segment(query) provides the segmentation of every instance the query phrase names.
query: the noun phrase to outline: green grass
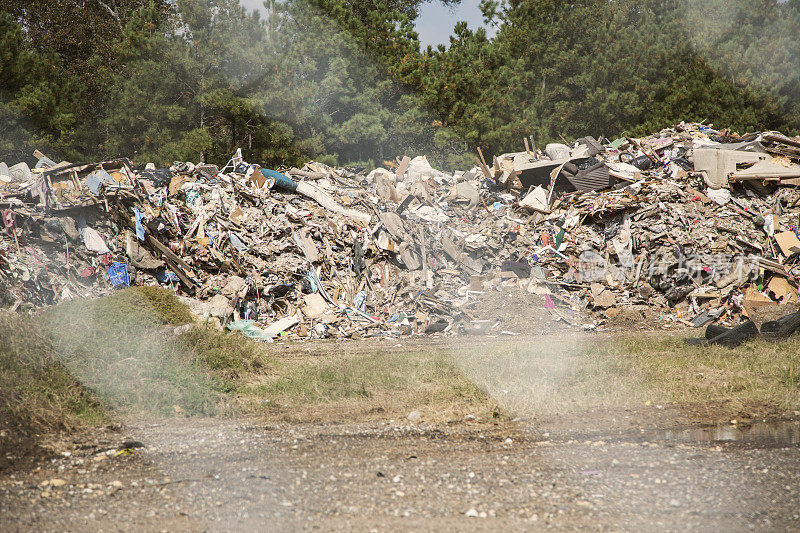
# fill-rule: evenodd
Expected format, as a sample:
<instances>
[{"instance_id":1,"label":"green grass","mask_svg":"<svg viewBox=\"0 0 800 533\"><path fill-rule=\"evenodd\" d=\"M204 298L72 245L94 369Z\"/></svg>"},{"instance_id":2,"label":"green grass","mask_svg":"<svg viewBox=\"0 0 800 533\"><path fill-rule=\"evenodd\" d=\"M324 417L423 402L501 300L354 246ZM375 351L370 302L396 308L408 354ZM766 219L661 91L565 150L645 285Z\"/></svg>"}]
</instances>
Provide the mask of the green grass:
<instances>
[{"instance_id":1,"label":"green grass","mask_svg":"<svg viewBox=\"0 0 800 533\"><path fill-rule=\"evenodd\" d=\"M769 404L780 410L791 411L800 409L800 341L796 338L774 343L762 340L755 340L733 349L718 346L692 347L686 345L678 338L624 339L611 344L606 348L609 354L628 360L645 375L649 384L656 389L662 391L672 400L681 403L708 402L726 402L730 407L731 412L757 404Z\"/></svg>"},{"instance_id":2,"label":"green grass","mask_svg":"<svg viewBox=\"0 0 800 533\"><path fill-rule=\"evenodd\" d=\"M29 317L7 312L0 312L0 428L7 433L6 438L0 438L0 464L7 453L16 454L15 446L39 434L73 430L88 424L101 424L108 421L107 413L96 396L71 375L58 358L49 338L40 332L40 325Z\"/></svg>"},{"instance_id":3,"label":"green grass","mask_svg":"<svg viewBox=\"0 0 800 533\"><path fill-rule=\"evenodd\" d=\"M123 290L104 298L76 300L58 305L34 317L13 313L0 313L0 428L16 436L15 446L38 435L105 424L115 416L181 414L214 414L221 404L219 400L239 386L239 376L260 369L262 359L254 342L208 327L196 326L177 338L172 331L176 325L188 323L192 317L172 292L151 287L138 287ZM11 442L0 438L0 444Z\"/></svg>"},{"instance_id":4,"label":"green grass","mask_svg":"<svg viewBox=\"0 0 800 533\"><path fill-rule=\"evenodd\" d=\"M499 411L509 415L553 415L583 412L594 408L627 409L658 403L677 405L715 404L720 419L757 406L786 411L800 410L800 339L773 344L758 340L735 349L686 346L680 338L651 336L605 338L584 336L478 345L458 338L450 344L404 348L364 348L370 343L256 344L243 336L200 325L177 337L171 331L192 318L172 292L157 288L130 288L105 298L81 300L61 304L34 318L3 314L0 333L0 398L4 412L39 427L68 426L107 420L108 414L212 414L231 404L271 417L300 421L357 420L364 417L397 418L419 409L427 421L448 421L471 414L488 420Z\"/></svg>"},{"instance_id":5,"label":"green grass","mask_svg":"<svg viewBox=\"0 0 800 533\"><path fill-rule=\"evenodd\" d=\"M298 354L294 347L256 343L238 334L221 331L208 325L196 325L177 337L173 329L192 318L172 293L156 288L129 288L103 298L76 300L58 305L34 317L11 314L2 315L0 342L0 404L4 420L28 434L49 433L106 423L112 418L144 417L177 414L206 415L242 410L296 422L358 421L373 418L402 418L415 409L422 412L424 421L460 420L467 413L489 420L496 411L496 403L469 381L445 353L433 350L365 350L356 343L328 343L312 354Z\"/></svg>"},{"instance_id":6,"label":"green grass","mask_svg":"<svg viewBox=\"0 0 800 533\"><path fill-rule=\"evenodd\" d=\"M192 320L188 311L169 290L150 287L137 287L123 290L105 298L76 300L55 306L40 317L39 321L52 339L53 346L66 368L110 407L130 413L166 414L176 412L192 414L214 414L217 392L225 388L224 384L199 363L197 353L181 340L166 335L165 331Z\"/></svg>"},{"instance_id":7,"label":"green grass","mask_svg":"<svg viewBox=\"0 0 800 533\"><path fill-rule=\"evenodd\" d=\"M413 350L409 351L381 350L347 352L345 348L336 347L315 355L284 357L273 353L268 357L269 373L260 375L250 384L240 390L241 398L252 406L267 405L267 413L285 415L292 420L351 420L370 414L380 414L381 418L404 417L412 410L420 410L427 421L461 419L466 413L489 418L495 407L495 403L470 382L446 354L437 350Z\"/></svg>"},{"instance_id":8,"label":"green grass","mask_svg":"<svg viewBox=\"0 0 800 533\"><path fill-rule=\"evenodd\" d=\"M595 407L622 408L634 403L646 401L647 393L634 366L625 359L601 354L596 344L572 339L543 339L530 342L506 342L474 348L455 348L449 352L459 368L483 391L495 398L504 411L512 415L525 416L555 415L578 412Z\"/></svg>"},{"instance_id":9,"label":"green grass","mask_svg":"<svg viewBox=\"0 0 800 533\"><path fill-rule=\"evenodd\" d=\"M606 408L612 410L641 408L651 404L668 404L693 408L702 420L734 418L741 411L765 414L800 410L800 339L774 343L758 340L733 349L717 346L687 346L681 337L650 336L603 338L587 336L571 339L546 340L526 343L505 343L494 347L452 351L453 358L474 383L496 399L506 412L519 415L548 416L579 413L594 408ZM714 406L697 409L698 405Z\"/></svg>"},{"instance_id":10,"label":"green grass","mask_svg":"<svg viewBox=\"0 0 800 533\"><path fill-rule=\"evenodd\" d=\"M234 333L228 334L210 326L200 326L190 330L181 337L181 341L195 353L195 359L199 364L231 379L239 378L243 373L257 371L263 367L263 359L259 352L259 346L242 335Z\"/></svg>"},{"instance_id":11,"label":"green grass","mask_svg":"<svg viewBox=\"0 0 800 533\"><path fill-rule=\"evenodd\" d=\"M78 317L85 320L90 318L108 326L137 327L152 327L166 325L178 326L192 322L192 317L187 307L181 303L173 292L159 287L132 287L124 289L102 298L94 298L78 299L60 304L47 311L44 316L47 320L60 321L65 317L69 318Z\"/></svg>"}]
</instances>

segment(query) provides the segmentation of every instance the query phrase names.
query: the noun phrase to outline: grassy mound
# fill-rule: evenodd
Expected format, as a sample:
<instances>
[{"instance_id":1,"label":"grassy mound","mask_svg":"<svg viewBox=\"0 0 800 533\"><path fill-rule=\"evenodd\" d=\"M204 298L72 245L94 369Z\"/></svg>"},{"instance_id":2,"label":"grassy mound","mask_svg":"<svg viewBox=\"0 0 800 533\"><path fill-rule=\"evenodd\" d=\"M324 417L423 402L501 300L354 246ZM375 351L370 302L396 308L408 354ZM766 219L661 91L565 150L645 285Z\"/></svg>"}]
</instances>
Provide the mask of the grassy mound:
<instances>
[{"instance_id":1,"label":"grassy mound","mask_svg":"<svg viewBox=\"0 0 800 533\"><path fill-rule=\"evenodd\" d=\"M9 466L14 460L38 452L39 435L72 430L85 424L95 424L107 422L107 415L96 396L69 373L57 356L49 336L41 332L41 325L30 317L4 312L0 314L0 469Z\"/></svg>"},{"instance_id":2,"label":"grassy mound","mask_svg":"<svg viewBox=\"0 0 800 533\"><path fill-rule=\"evenodd\" d=\"M150 328L167 325L176 326L192 322L192 317L187 307L181 303L173 292L159 287L132 287L117 292L107 297L92 299L79 299L57 305L44 314L45 321L60 324L67 320L78 318L83 326L90 321L104 327L129 328Z\"/></svg>"},{"instance_id":3,"label":"grassy mound","mask_svg":"<svg viewBox=\"0 0 800 533\"><path fill-rule=\"evenodd\" d=\"M227 334L209 326L193 328L181 336L181 341L193 352L196 362L223 377L229 379L237 379L247 372L256 372L263 368L264 364L258 350L258 345L242 335L233 333Z\"/></svg>"},{"instance_id":4,"label":"grassy mound","mask_svg":"<svg viewBox=\"0 0 800 533\"><path fill-rule=\"evenodd\" d=\"M11 313L0 313L0 469L6 458L34 454L45 435L108 422L112 415L214 414L221 394L237 390L240 376L247 372L257 372L262 364L256 345L243 337L200 325L177 335L174 327L192 322L191 314L172 292L156 287L132 287L103 298L75 300L58 305L35 317Z\"/></svg>"},{"instance_id":5,"label":"grassy mound","mask_svg":"<svg viewBox=\"0 0 800 533\"><path fill-rule=\"evenodd\" d=\"M80 381L90 387L113 408L139 414L166 414L170 413L213 414L218 386L213 376L197 363L197 354L171 332L174 327L191 321L191 315L172 292L156 287L131 287L104 298L75 300L56 306L39 317L43 328L47 331L62 362Z\"/></svg>"}]
</instances>

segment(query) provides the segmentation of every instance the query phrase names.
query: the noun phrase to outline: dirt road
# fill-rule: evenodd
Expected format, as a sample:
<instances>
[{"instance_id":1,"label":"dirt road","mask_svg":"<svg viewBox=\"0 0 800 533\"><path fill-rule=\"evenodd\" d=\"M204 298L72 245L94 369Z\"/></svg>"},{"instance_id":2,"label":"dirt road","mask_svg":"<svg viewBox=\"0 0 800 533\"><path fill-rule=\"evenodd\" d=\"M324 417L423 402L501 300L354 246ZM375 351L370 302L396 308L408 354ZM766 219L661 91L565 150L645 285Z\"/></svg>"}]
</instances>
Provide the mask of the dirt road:
<instances>
[{"instance_id":1,"label":"dirt road","mask_svg":"<svg viewBox=\"0 0 800 533\"><path fill-rule=\"evenodd\" d=\"M448 426L415 425L406 420L365 425L271 426L244 419L174 419L129 425L119 432L108 432L32 471L4 475L0 481L0 531L297 531L409 531L582 529L645 531L800 529L800 433L795 423L741 442L713 441L728 435L657 430L622 424L607 430L572 431L565 424L549 427L533 421L501 424L470 422ZM129 455L118 453L125 439L143 444Z\"/></svg>"}]
</instances>

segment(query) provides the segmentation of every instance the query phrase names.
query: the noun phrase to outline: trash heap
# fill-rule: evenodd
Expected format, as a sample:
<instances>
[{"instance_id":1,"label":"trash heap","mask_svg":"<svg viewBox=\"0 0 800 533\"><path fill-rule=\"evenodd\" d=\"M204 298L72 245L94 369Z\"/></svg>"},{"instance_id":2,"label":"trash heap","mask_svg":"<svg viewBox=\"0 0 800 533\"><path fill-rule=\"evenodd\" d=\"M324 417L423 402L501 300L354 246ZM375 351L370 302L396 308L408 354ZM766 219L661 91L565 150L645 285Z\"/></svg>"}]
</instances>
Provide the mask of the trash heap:
<instances>
[{"instance_id":1,"label":"trash heap","mask_svg":"<svg viewBox=\"0 0 800 533\"><path fill-rule=\"evenodd\" d=\"M800 305L797 289L800 210L800 140L774 132L741 135L699 124L682 123L647 137L610 140L585 137L572 144L550 144L539 150L525 138L525 151L494 156L489 165L480 150L474 169L449 173L434 169L424 156L398 158L390 167L371 170L334 168L318 163L276 171L245 162L239 152L224 166L178 162L168 168L136 167L126 158L87 164L56 163L37 151L37 166L0 164L0 307L30 310L73 298L105 294L120 286L161 284L173 288L196 313L257 339L346 337L421 333L526 333L526 324L483 319L480 310L489 296L504 292L555 321L587 329L598 328L622 312L632 311L663 326L738 323L762 307L783 304Z\"/></svg>"}]
</instances>

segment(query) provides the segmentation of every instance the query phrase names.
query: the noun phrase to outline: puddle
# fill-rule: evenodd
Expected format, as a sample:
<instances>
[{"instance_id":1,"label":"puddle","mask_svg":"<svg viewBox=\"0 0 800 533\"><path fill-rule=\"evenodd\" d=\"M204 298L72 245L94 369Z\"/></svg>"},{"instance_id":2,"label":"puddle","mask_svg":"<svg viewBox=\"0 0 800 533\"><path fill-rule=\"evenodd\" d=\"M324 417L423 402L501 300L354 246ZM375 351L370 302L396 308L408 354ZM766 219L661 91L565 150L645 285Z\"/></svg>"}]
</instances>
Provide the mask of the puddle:
<instances>
[{"instance_id":1,"label":"puddle","mask_svg":"<svg viewBox=\"0 0 800 533\"><path fill-rule=\"evenodd\" d=\"M660 430L655 435L656 440L688 443L695 442L738 442L766 447L776 447L796 445L800 444L800 421L772 421L770 422L754 422L749 424L733 425L724 425L673 430Z\"/></svg>"}]
</instances>

